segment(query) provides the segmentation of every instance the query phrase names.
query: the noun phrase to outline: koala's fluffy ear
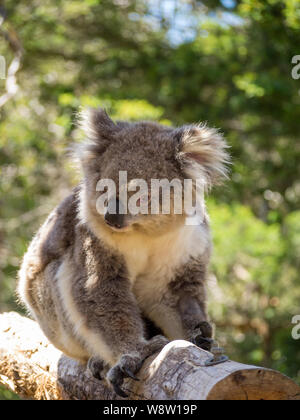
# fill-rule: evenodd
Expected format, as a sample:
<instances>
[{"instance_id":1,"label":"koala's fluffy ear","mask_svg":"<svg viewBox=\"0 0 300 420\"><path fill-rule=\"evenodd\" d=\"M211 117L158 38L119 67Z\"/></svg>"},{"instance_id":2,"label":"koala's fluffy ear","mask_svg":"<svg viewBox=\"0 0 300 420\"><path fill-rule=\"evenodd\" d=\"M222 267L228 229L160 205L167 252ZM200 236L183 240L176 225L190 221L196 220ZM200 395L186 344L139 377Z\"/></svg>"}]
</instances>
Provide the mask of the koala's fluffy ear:
<instances>
[{"instance_id":1,"label":"koala's fluffy ear","mask_svg":"<svg viewBox=\"0 0 300 420\"><path fill-rule=\"evenodd\" d=\"M227 175L228 171L227 166L230 162L230 157L227 151L228 147L221 133L216 129L207 127L205 124L183 126L175 131L175 138L178 143L176 157L180 163L185 175L189 178L194 179L202 179L208 189L214 185L219 184Z\"/></svg>"},{"instance_id":2,"label":"koala's fluffy ear","mask_svg":"<svg viewBox=\"0 0 300 420\"><path fill-rule=\"evenodd\" d=\"M103 153L111 142L114 140L114 135L121 129L111 119L106 112L106 111L100 108L96 109L90 108L83 111L79 115L79 125L86 135L86 141L81 144L75 146L75 153L82 163L86 162Z\"/></svg>"}]
</instances>

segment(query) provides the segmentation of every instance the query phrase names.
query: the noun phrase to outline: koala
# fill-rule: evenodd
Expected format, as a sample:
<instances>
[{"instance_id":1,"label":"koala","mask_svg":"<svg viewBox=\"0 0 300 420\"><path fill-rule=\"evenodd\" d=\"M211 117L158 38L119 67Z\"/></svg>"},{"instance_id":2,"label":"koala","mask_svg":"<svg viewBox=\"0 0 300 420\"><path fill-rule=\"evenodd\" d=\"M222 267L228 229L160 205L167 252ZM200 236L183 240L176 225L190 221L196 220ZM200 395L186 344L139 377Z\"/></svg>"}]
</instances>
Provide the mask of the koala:
<instances>
[{"instance_id":1,"label":"koala","mask_svg":"<svg viewBox=\"0 0 300 420\"><path fill-rule=\"evenodd\" d=\"M127 171L127 188L136 179L142 179L149 183L153 179L198 180L205 191L226 177L229 160L226 142L218 131L201 124L174 128L151 122L113 122L104 109L92 109L87 112L82 123L87 139L74 149L83 173L82 181L49 216L32 241L24 258L19 272L18 295L50 341L65 354L87 365L95 377L102 378L104 370L106 379L118 395L126 397L122 385L125 377L135 378L145 358L158 351L170 340L185 339L209 351L212 340L213 330L207 315L205 286L212 245L208 216L203 202L203 215L197 224L187 224L187 213L177 214L172 206L169 214L132 214L121 211L122 204L118 187L115 195L116 211L110 211L110 197L102 214L97 209L97 201L102 193L96 188L99 179L111 179L117 186L119 171Z\"/></svg>"}]
</instances>

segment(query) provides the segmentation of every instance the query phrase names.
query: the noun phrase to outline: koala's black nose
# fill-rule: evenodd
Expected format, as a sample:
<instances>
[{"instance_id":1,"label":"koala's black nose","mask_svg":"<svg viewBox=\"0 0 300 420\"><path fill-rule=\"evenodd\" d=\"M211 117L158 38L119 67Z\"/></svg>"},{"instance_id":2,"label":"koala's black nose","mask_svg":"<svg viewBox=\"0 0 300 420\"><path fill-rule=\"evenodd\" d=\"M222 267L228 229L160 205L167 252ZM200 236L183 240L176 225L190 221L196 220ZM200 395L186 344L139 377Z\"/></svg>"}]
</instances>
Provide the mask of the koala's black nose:
<instances>
[{"instance_id":1,"label":"koala's black nose","mask_svg":"<svg viewBox=\"0 0 300 420\"><path fill-rule=\"evenodd\" d=\"M115 203L110 201L108 204L108 207L104 217L107 224L113 227L120 229L125 226L125 216L122 211L122 206L118 199L115 199Z\"/></svg>"},{"instance_id":2,"label":"koala's black nose","mask_svg":"<svg viewBox=\"0 0 300 420\"><path fill-rule=\"evenodd\" d=\"M124 223L124 215L112 214L111 214L107 212L105 215L105 220L107 224L113 227L120 229L125 226Z\"/></svg>"}]
</instances>

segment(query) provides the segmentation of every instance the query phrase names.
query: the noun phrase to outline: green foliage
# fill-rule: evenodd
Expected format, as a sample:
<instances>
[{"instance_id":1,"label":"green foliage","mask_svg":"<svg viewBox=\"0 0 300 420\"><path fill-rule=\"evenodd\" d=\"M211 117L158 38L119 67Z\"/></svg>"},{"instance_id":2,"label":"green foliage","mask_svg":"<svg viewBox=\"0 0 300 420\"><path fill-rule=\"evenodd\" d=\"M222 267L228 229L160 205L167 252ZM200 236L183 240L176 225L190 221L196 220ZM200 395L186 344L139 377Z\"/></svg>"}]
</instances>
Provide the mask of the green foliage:
<instances>
[{"instance_id":1,"label":"green foliage","mask_svg":"<svg viewBox=\"0 0 300 420\"><path fill-rule=\"evenodd\" d=\"M253 215L250 209L237 203L223 204L210 201L209 206L214 234L214 243L215 249L212 265L213 275L210 282L211 301L210 312L217 326L217 335L234 358L252 364L260 364L282 370L300 382L300 347L298 342L291 337L292 317L298 311L300 298L299 277L298 271L294 265L294 256L295 245L291 247L293 240L299 241L299 231L291 235L288 228L284 229L278 224L266 224ZM299 226L300 220L300 211L289 214L287 226Z\"/></svg>"},{"instance_id":2,"label":"green foliage","mask_svg":"<svg viewBox=\"0 0 300 420\"><path fill-rule=\"evenodd\" d=\"M232 358L248 363L255 363L276 368L300 381L300 342L291 338L292 316L299 313L300 223L300 145L299 138L300 98L300 81L291 77L292 57L300 53L300 8L297 0L239 0L226 7L227 2L215 0L173 2L179 7L163 8L165 2L147 2L143 0L50 0L26 2L19 0L5 0L7 19L3 26L13 39L18 36L25 51L22 66L17 74L18 92L0 111L0 310L22 310L17 306L14 293L16 275L20 260L33 234L49 212L78 180L78 176L66 157L64 150L81 136L75 125L75 114L81 107L104 105L118 119L153 119L168 125L207 120L210 125L221 127L230 143L233 162L231 181L217 189L209 203L214 233L215 253L212 265L211 290L211 314L217 325L217 333ZM15 53L7 41L0 37L0 51L9 64ZM4 92L6 82L0 79L0 94ZM177 29L184 20L185 30ZM0 390L0 398L8 395ZM187 40L186 33L193 33Z\"/></svg>"}]
</instances>

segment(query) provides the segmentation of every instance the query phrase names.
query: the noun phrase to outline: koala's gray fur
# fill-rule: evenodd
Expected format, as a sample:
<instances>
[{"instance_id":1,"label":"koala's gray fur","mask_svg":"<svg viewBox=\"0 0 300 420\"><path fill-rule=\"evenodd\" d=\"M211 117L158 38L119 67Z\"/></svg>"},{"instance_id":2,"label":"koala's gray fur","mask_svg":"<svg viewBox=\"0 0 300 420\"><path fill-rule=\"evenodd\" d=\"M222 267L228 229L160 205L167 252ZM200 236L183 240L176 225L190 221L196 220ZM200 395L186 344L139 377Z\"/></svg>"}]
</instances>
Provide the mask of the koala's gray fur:
<instances>
[{"instance_id":1,"label":"koala's gray fur","mask_svg":"<svg viewBox=\"0 0 300 420\"><path fill-rule=\"evenodd\" d=\"M33 240L24 258L19 275L19 295L52 343L66 354L85 363L90 359L89 366L93 369L104 361L109 369L106 377L119 395L125 395L121 388L123 378L127 376L133 377L146 357L158 350L170 339L188 339L208 349L212 331L206 315L205 281L211 250L211 244L208 217L205 213L203 221L199 226L186 226L184 214L126 216L126 229L115 229L107 225L104 217L96 211L96 201L99 195L96 191L96 185L100 178L111 178L118 184L118 176L120 169L128 172L128 179L143 178L148 182L152 179L171 179L201 178L206 189L213 185L226 175L225 165L228 161L225 142L218 132L203 125L192 125L175 129L150 122L130 123L120 122L114 123L102 109L90 111L84 123L88 139L77 151L83 171L83 181L50 215ZM165 337L159 335L151 336L146 326L149 320L154 327L162 331Z\"/></svg>"}]
</instances>

